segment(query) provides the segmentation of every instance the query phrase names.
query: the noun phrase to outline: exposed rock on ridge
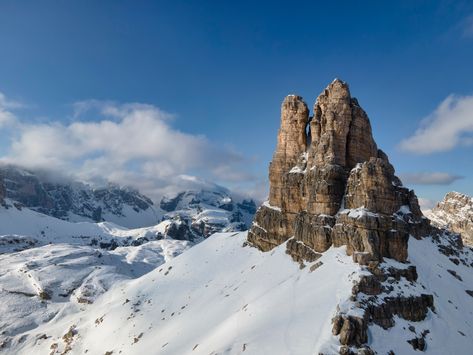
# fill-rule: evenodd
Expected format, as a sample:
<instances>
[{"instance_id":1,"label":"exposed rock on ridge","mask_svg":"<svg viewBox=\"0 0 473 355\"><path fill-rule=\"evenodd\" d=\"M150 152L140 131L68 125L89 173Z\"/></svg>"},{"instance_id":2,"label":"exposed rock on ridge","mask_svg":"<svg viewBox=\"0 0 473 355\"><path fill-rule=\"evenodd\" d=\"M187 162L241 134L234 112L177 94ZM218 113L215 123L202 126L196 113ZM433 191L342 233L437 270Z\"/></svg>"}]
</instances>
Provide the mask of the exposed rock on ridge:
<instances>
[{"instance_id":1,"label":"exposed rock on ridge","mask_svg":"<svg viewBox=\"0 0 473 355\"><path fill-rule=\"evenodd\" d=\"M438 227L447 228L457 233L461 234L463 240L465 244L473 247L473 198L467 195L457 192L448 192L443 201L439 202L433 209L425 212L426 216Z\"/></svg>"},{"instance_id":2,"label":"exposed rock on ridge","mask_svg":"<svg viewBox=\"0 0 473 355\"><path fill-rule=\"evenodd\" d=\"M151 200L134 189L113 184L100 188L94 188L90 185L66 178L57 178L53 172L41 171L34 171L11 165L0 165L0 174L3 178L5 190L5 197L15 201L29 208L41 213L65 220L74 221L92 221L96 222L109 221L128 227L138 227L146 225L150 226L159 222L158 212Z\"/></svg>"},{"instance_id":3,"label":"exposed rock on ridge","mask_svg":"<svg viewBox=\"0 0 473 355\"><path fill-rule=\"evenodd\" d=\"M419 237L429 229L429 224L420 211L417 199L413 191L403 187L387 157L377 146L372 136L371 127L368 117L355 98L351 97L348 85L336 78L317 99L314 108L314 116L310 119L307 106L300 96L290 95L284 99L281 109L281 127L279 131L277 145L269 171L270 188L269 201L261 206L256 215L253 226L248 235L248 241L263 251L267 251L293 237L316 252L323 252L331 246L347 245L347 250L358 262L381 261L384 256L404 262L407 258L407 243L409 234Z\"/></svg>"}]
</instances>

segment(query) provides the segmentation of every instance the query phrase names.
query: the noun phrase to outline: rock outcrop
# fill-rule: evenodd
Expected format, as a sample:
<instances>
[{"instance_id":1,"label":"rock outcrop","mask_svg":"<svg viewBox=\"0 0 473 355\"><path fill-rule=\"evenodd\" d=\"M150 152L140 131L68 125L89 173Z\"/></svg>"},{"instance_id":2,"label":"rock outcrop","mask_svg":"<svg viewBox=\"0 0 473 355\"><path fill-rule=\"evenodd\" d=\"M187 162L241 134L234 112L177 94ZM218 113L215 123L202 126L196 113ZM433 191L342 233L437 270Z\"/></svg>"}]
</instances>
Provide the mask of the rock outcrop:
<instances>
[{"instance_id":1,"label":"rock outcrop","mask_svg":"<svg viewBox=\"0 0 473 355\"><path fill-rule=\"evenodd\" d=\"M456 192L448 192L442 202L441 200L432 210L425 211L426 216L438 227L447 228L455 232L460 234L465 244L473 247L473 198L464 194Z\"/></svg>"},{"instance_id":2,"label":"rock outcrop","mask_svg":"<svg viewBox=\"0 0 473 355\"><path fill-rule=\"evenodd\" d=\"M330 84L316 100L313 117L309 117L307 106L300 96L290 95L284 99L281 110L281 125L276 149L269 170L270 191L269 200L259 208L248 236L248 241L263 251L267 251L293 237L315 252L323 252L333 245L337 246L346 245L348 253L358 262L382 261L384 256L401 261L407 260L407 243L409 234L419 238L429 230L429 222L421 213L417 199L413 191L403 187L387 157L377 146L372 136L370 121L356 99L352 98L347 84L337 79ZM296 254L300 258L300 245L291 243L287 247L297 246L299 250L288 250L289 254Z\"/></svg>"},{"instance_id":3,"label":"rock outcrop","mask_svg":"<svg viewBox=\"0 0 473 355\"><path fill-rule=\"evenodd\" d=\"M171 222L166 231L166 235L170 236L175 239L198 240L196 239L205 238L215 233L221 232L242 231L247 230L251 225L253 217L256 211L256 205L254 201L250 199L239 199L232 194L228 189L217 185L208 183L208 186L204 189L191 189L177 193L173 195L163 197L160 202L160 208L166 212L163 216L163 220L169 220Z\"/></svg>"},{"instance_id":4,"label":"rock outcrop","mask_svg":"<svg viewBox=\"0 0 473 355\"><path fill-rule=\"evenodd\" d=\"M3 176L0 173L0 204L4 202L4 198L6 197L6 191L5 187L4 180Z\"/></svg>"},{"instance_id":5,"label":"rock outcrop","mask_svg":"<svg viewBox=\"0 0 473 355\"><path fill-rule=\"evenodd\" d=\"M408 242L410 237L420 239L429 235L439 235L443 232L430 226L429 220L423 216L416 196L413 191L403 186L386 154L378 149L372 135L370 121L356 99L352 98L347 84L337 79L330 84L316 100L313 117L309 117L307 106L300 96L287 96L281 107L281 127L279 131L277 145L269 170L270 191L269 200L258 209L251 229L248 233L248 243L266 252L287 241L286 251L303 268L306 263L312 263L310 270L319 266L315 261L332 246L338 247L345 246L348 254L363 267L366 274L354 284L352 300L355 309L360 309L354 314L339 309L333 319L333 334L339 337L340 354L374 354L368 346L368 325L376 324L387 330L395 325L395 316L414 322L422 321L434 308L434 298L419 287L417 292L404 292L406 284L415 285L417 278L416 267L408 262ZM425 349L425 338L414 339L412 345L415 349ZM386 266L383 258L390 258L402 263L398 267Z\"/></svg>"}]
</instances>

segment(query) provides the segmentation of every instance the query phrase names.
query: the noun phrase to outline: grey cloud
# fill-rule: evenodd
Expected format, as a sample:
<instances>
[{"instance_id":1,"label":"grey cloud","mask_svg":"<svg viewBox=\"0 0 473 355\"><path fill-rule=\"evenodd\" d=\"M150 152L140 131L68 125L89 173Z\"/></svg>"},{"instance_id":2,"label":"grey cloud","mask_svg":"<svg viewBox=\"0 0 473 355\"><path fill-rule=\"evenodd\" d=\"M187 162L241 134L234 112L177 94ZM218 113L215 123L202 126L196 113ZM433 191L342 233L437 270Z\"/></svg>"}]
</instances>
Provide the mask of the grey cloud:
<instances>
[{"instance_id":1,"label":"grey cloud","mask_svg":"<svg viewBox=\"0 0 473 355\"><path fill-rule=\"evenodd\" d=\"M447 173L443 172L419 172L415 173L407 173L400 176L402 181L406 184L429 185L449 185L455 181L464 178L461 176Z\"/></svg>"}]
</instances>

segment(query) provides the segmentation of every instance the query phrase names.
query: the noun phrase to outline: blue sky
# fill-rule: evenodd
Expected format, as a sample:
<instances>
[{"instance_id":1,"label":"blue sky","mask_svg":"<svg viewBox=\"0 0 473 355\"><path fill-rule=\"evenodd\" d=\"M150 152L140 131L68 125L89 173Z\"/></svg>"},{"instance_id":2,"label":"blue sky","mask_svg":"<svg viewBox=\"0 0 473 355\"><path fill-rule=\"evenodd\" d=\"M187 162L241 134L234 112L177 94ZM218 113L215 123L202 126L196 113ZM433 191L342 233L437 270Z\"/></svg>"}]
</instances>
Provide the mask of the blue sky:
<instances>
[{"instance_id":1,"label":"blue sky","mask_svg":"<svg viewBox=\"0 0 473 355\"><path fill-rule=\"evenodd\" d=\"M17 121L2 127L0 151L5 160L35 165L51 165L59 169L68 169L86 178L103 169L108 172L113 169L102 162L109 158L120 168L105 177L134 184L146 190L160 190L176 174L198 175L241 190L264 192L268 164L275 146L281 101L286 94L302 94L310 108L323 88L336 77L348 82L352 92L369 115L378 146L387 152L399 175L408 175L407 182L424 199L439 200L450 189L473 194L472 134L473 122L473 3L469 1L362 1L302 1L291 4L287 2L225 1L0 1L0 111ZM148 138L150 150L160 150L165 143L172 146L153 157L138 137L150 131L145 124L161 126ZM102 135L83 142L78 135L98 127ZM143 127L128 144L126 132L133 123ZM97 140L117 142L116 153L128 159L120 159ZM79 154L66 145L73 141L83 152ZM420 154L413 153L419 145L429 147ZM420 126L422 130L408 143L400 143L416 134ZM154 177L161 182L158 189L150 180ZM66 139L58 138L62 129L67 131ZM449 97L444 110L436 110ZM59 158L45 155L61 151ZM140 148L124 150L127 145Z\"/></svg>"}]
</instances>

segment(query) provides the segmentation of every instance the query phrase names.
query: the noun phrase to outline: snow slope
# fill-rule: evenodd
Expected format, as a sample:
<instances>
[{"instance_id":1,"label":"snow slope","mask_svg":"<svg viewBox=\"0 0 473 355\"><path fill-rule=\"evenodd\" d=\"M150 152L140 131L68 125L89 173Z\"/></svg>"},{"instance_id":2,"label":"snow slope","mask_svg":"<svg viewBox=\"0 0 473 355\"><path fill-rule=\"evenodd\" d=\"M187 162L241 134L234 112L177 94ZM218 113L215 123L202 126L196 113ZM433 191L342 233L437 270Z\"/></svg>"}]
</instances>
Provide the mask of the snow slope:
<instances>
[{"instance_id":1,"label":"snow slope","mask_svg":"<svg viewBox=\"0 0 473 355\"><path fill-rule=\"evenodd\" d=\"M408 282L401 282L399 291L406 295L421 292L433 294L435 311L429 311L426 319L419 322L412 322L396 317L394 327L386 331L374 324L370 328L370 338L372 342L370 346L381 354L385 354L392 350L397 354L418 354L407 341L428 331L425 337L427 346L424 352L428 354L470 354L473 344L473 250L465 247L458 257L449 257L440 252L439 248L450 245L446 240L433 240L430 236L421 240L410 238L409 243L409 262L416 266L419 277L415 285ZM457 265L454 259L465 261ZM390 263L402 266L391 259Z\"/></svg>"},{"instance_id":2,"label":"snow slope","mask_svg":"<svg viewBox=\"0 0 473 355\"><path fill-rule=\"evenodd\" d=\"M67 349L72 354L242 354L336 354L340 345L337 337L333 336L331 320L338 310L356 315L357 305L350 300L353 283L364 273L364 267L354 263L345 253L345 248L331 248L318 260L302 269L286 254L284 244L267 253L244 245L246 233L217 233L184 253L137 279L119 282L89 306L58 314L48 322L8 337L5 353L25 354L60 353ZM464 291L473 289L473 275L470 267L462 264L457 265L438 251L444 241L434 241L430 238L419 240L411 239L409 246L411 262L417 265L419 276L416 286L402 279L393 286L405 294L417 292L419 287L433 293L435 298L435 312L430 311L423 322L410 322L396 317L396 325L386 331L375 325L369 326L369 346L382 355L392 350L397 354L416 354L408 340L428 329L426 354L468 354L473 344L473 297ZM472 251L466 250L459 257L467 263L473 263ZM387 259L384 266L404 267L400 263ZM455 277L448 270L455 271L461 279Z\"/></svg>"},{"instance_id":3,"label":"snow slope","mask_svg":"<svg viewBox=\"0 0 473 355\"><path fill-rule=\"evenodd\" d=\"M97 224L89 222L73 223L38 213L27 208L15 207L12 201L6 200L0 208L0 315L0 351L11 336L22 333L54 318L61 314L75 313L87 306L118 282L139 277L183 252L195 243L161 238L169 221L165 221L155 226L136 229L129 229L106 222Z\"/></svg>"},{"instance_id":4,"label":"snow slope","mask_svg":"<svg viewBox=\"0 0 473 355\"><path fill-rule=\"evenodd\" d=\"M8 248L9 244L7 241L17 236L22 237L28 237L29 240L34 240L35 245L42 245L52 243L66 243L84 245L88 245L101 242L101 241L108 242L113 239L119 244L124 245L128 244L133 240L146 236L151 237L155 237L158 232L164 233L165 227L170 222L164 221L156 226L133 229L122 227L109 222L96 223L88 222L81 222L75 223L52 217L18 205L13 201L6 199L3 206L0 206L0 252L4 252L3 247Z\"/></svg>"},{"instance_id":5,"label":"snow slope","mask_svg":"<svg viewBox=\"0 0 473 355\"><path fill-rule=\"evenodd\" d=\"M0 261L0 352L8 354L80 354L104 354L111 351L115 354L298 354L336 354L340 345L339 338L332 335L332 318L338 313L360 316L361 310L352 296L352 287L368 271L346 255L345 247L328 249L321 258L302 269L286 253L286 244L280 245L267 254L245 245L246 232L215 234L197 244L187 241L156 238L170 222L166 221L154 227L128 229L109 223L73 223L40 214L25 208L18 209L7 199L8 209L0 208ZM416 282L387 279L383 286L392 288L392 293L381 294L379 299L396 295L408 296L425 293L434 295L434 310L429 310L425 320L418 322L407 321L396 316L394 326L386 330L374 324L370 325L368 345L379 353L416 354L408 341L423 334L427 343L425 354L468 353L473 345L473 251L467 247L449 254L451 242L446 238L409 239L409 262L404 264L388 259L379 267L403 269L415 264L419 276Z\"/></svg>"},{"instance_id":6,"label":"snow slope","mask_svg":"<svg viewBox=\"0 0 473 355\"><path fill-rule=\"evenodd\" d=\"M73 353L84 353L101 354L107 352L133 354L200 354L219 353L238 354L244 352L251 354L299 354L316 353L321 349L336 349L336 338L331 335L331 319L338 303L342 303L350 297L352 282L361 270L345 253L344 248L329 249L320 260L323 264L311 273L309 266L303 270L286 255L283 247L279 247L270 253L262 253L254 248L242 247L247 235L243 232L234 234L224 233L215 235L155 270L138 279L117 285L84 311L56 318L51 322L42 325L27 334L25 340L18 336L11 339L10 347L17 353L27 354L47 352L52 346L61 352L69 345L62 337L72 328L73 339L69 344Z\"/></svg>"}]
</instances>

